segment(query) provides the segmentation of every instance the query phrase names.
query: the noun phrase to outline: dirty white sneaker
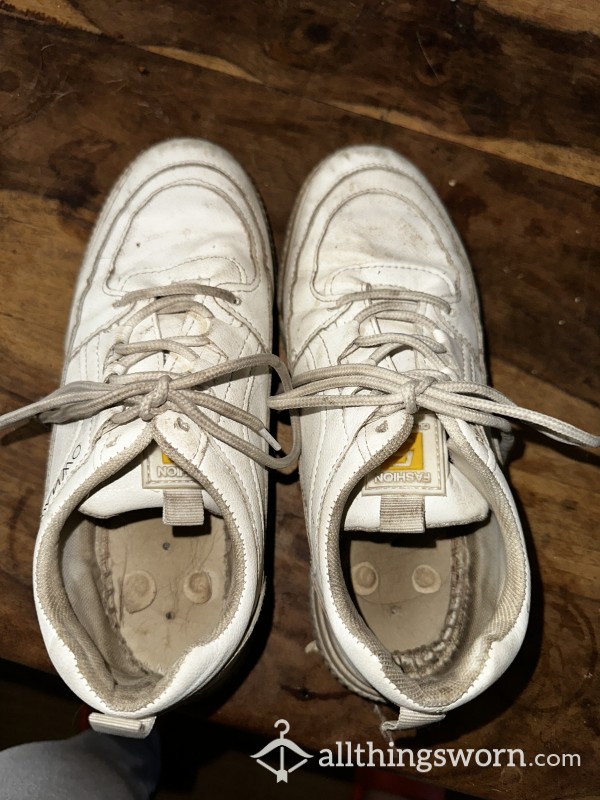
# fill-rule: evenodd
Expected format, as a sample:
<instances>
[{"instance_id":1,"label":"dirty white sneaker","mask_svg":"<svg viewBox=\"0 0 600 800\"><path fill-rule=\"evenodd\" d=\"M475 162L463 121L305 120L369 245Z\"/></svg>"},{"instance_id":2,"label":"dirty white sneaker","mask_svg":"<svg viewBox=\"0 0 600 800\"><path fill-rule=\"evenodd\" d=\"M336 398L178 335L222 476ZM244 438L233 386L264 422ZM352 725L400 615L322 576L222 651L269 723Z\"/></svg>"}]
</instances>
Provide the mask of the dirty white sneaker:
<instances>
[{"instance_id":1,"label":"dirty white sneaker","mask_svg":"<svg viewBox=\"0 0 600 800\"><path fill-rule=\"evenodd\" d=\"M147 736L156 714L211 683L230 663L251 632L263 595L263 548L266 501L266 466L291 464L295 452L280 460L268 454L268 445L280 449L267 431L271 367L290 389L286 368L271 354L272 266L269 234L261 203L248 177L232 157L218 147L200 140L173 140L149 149L130 166L111 193L89 243L75 292L67 339L63 387L46 399L0 419L1 428L17 424L35 415L54 425L44 505L34 561L34 592L40 625L50 657L64 680L96 713L89 719L96 730L133 736Z\"/></svg>"},{"instance_id":2,"label":"dirty white sneaker","mask_svg":"<svg viewBox=\"0 0 600 800\"><path fill-rule=\"evenodd\" d=\"M520 522L499 461L507 448L510 429L506 416L529 422L562 441L598 446L600 439L549 417L519 408L486 385L483 344L475 286L468 261L455 230L434 191L417 169L392 151L376 147L353 147L334 154L318 167L303 187L289 228L281 302L288 357L295 389L271 401L272 408L301 408L302 449L300 471L312 557L313 612L319 647L335 674L351 689L374 700L386 699L401 708L398 722L386 723L387 729L410 728L444 718L446 712L474 698L500 676L517 653L527 626L530 588L529 571Z\"/></svg>"}]
</instances>

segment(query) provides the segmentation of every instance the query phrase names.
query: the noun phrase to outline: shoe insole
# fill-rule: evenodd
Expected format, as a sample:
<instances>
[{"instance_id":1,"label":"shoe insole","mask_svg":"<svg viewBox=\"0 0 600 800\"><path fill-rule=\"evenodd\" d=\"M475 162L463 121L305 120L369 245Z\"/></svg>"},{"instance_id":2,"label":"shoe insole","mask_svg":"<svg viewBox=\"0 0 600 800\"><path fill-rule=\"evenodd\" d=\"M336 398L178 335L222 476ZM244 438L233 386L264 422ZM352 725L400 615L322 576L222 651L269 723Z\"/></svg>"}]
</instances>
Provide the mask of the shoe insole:
<instances>
[{"instance_id":1,"label":"shoe insole","mask_svg":"<svg viewBox=\"0 0 600 800\"><path fill-rule=\"evenodd\" d=\"M97 528L98 540L104 541L105 563L110 570L109 581L114 600L116 618L120 633L135 658L151 671L163 673L188 650L209 637L216 628L224 611L227 576L227 546L224 521L220 518L207 514L203 524L196 527L175 528L164 524L161 518L148 518L126 524L121 527Z\"/></svg>"},{"instance_id":2,"label":"shoe insole","mask_svg":"<svg viewBox=\"0 0 600 800\"><path fill-rule=\"evenodd\" d=\"M347 531L346 536L353 536L349 550L350 584L356 604L366 623L388 651L393 653L411 650L432 644L438 640L445 626L450 603L452 560L452 543L450 539L432 539L428 547L411 547L403 543L411 540L413 534L375 541L372 534L364 534L360 539Z\"/></svg>"}]
</instances>

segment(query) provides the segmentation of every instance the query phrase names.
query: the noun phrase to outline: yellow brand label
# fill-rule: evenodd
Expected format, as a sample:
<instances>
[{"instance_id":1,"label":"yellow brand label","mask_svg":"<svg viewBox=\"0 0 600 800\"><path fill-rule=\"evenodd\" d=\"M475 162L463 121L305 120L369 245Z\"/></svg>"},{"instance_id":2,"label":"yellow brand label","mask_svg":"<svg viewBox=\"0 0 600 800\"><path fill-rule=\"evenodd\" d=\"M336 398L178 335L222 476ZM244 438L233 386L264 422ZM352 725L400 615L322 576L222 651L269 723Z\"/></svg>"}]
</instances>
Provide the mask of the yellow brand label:
<instances>
[{"instance_id":1,"label":"yellow brand label","mask_svg":"<svg viewBox=\"0 0 600 800\"><path fill-rule=\"evenodd\" d=\"M448 459L444 432L440 422L434 414L422 412L416 415L413 430L401 447L378 468L371 472L365 480L362 493L368 495L406 494L411 496L420 495L444 495L446 491L445 487L446 467Z\"/></svg>"},{"instance_id":2,"label":"yellow brand label","mask_svg":"<svg viewBox=\"0 0 600 800\"><path fill-rule=\"evenodd\" d=\"M143 489L164 490L193 487L197 489L198 485L196 481L164 453L160 449L154 442L146 451L142 463L142 485Z\"/></svg>"},{"instance_id":3,"label":"yellow brand label","mask_svg":"<svg viewBox=\"0 0 600 800\"><path fill-rule=\"evenodd\" d=\"M405 470L418 471L423 470L424 466L423 443L423 434L420 432L413 432L395 454L387 460L383 466L383 471L400 471Z\"/></svg>"}]
</instances>

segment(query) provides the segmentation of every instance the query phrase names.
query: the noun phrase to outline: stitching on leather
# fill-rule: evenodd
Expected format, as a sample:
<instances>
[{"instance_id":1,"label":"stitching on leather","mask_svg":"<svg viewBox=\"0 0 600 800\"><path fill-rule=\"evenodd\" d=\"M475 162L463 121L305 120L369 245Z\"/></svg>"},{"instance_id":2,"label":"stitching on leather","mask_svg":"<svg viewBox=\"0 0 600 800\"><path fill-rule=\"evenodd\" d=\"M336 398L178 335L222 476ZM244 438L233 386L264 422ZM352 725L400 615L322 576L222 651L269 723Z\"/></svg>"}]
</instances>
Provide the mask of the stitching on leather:
<instances>
[{"instance_id":1,"label":"stitching on leather","mask_svg":"<svg viewBox=\"0 0 600 800\"><path fill-rule=\"evenodd\" d=\"M156 152L156 148L147 151L124 171L107 200L99 216L89 245L84 258L84 265L94 252L94 257L90 264L90 269L80 273L79 282L81 286L72 303L76 313L70 317L68 325L68 343L67 350L71 349L81 322L81 313L86 297L90 290L100 263L99 255L114 225L115 220L100 240L103 228L117 204L121 193L136 167L139 168L142 159L150 153ZM242 188L242 182L250 182L241 166L237 165L241 173L238 180L228 170L206 160L190 160L182 159L169 162L157 169L152 170L136 188L136 193L153 180L173 169L193 168L201 170L206 169L211 172L221 175L229 180L245 201L249 214L259 231L261 216L254 210L255 197ZM215 149L214 158L227 159L227 154L223 151ZM193 147L193 140L188 141L184 139L182 147ZM265 246L261 231L261 243Z\"/></svg>"},{"instance_id":2,"label":"stitching on leather","mask_svg":"<svg viewBox=\"0 0 600 800\"><path fill-rule=\"evenodd\" d=\"M209 256L191 257L182 261L167 266L150 269L142 269L138 272L133 273L129 273L127 278L123 282L121 287L122 291L129 291L125 288L130 281L141 276L152 275L160 275L161 273L170 272L184 266L204 261L223 261L234 265L237 270L241 281L244 275L241 266L237 260L228 256L222 255L218 256ZM244 289L239 289L239 291L247 291Z\"/></svg>"},{"instance_id":3,"label":"stitching on leather","mask_svg":"<svg viewBox=\"0 0 600 800\"><path fill-rule=\"evenodd\" d=\"M230 455L225 448L225 443L215 442L219 449L234 471L238 476L245 493L248 503L250 503L251 494L244 478L238 469L237 465L243 457L239 452L235 451L235 455L231 459ZM250 468L251 480L254 484L257 494L261 499L260 505L262 506L263 489L259 486L258 473L252 467L257 465L247 457L244 461ZM254 390L255 378L251 375L247 380L242 407L247 409L248 405L248 399ZM263 549L261 538L253 524L253 532L256 546L259 553ZM243 425L240 434L246 441L249 441L249 430ZM246 338L240 348L239 346L235 357L239 357L244 351L248 341ZM234 390L231 382L227 384L224 397L227 401L230 392Z\"/></svg>"},{"instance_id":4,"label":"stitching on leather","mask_svg":"<svg viewBox=\"0 0 600 800\"><path fill-rule=\"evenodd\" d=\"M314 247L313 267L310 284L313 295L318 299L324 299L315 287L315 275L318 269L318 262L320 258L320 251L326 235L333 223L334 218L342 208L348 205L354 200L365 196L372 195L391 197L400 200L410 207L422 221L429 225L429 229L433 234L436 243L448 258L449 266L454 267L452 256L438 235L438 231L416 203L408 198L393 191L376 188L371 188L355 193L344 198L331 212L323 226L321 235ZM442 275L441 279L448 283L448 278ZM452 282L451 289L454 295L454 282ZM455 288L460 292L460 282ZM404 266L400 262L398 266ZM356 264L353 268L357 269Z\"/></svg>"},{"instance_id":5,"label":"stitching on leather","mask_svg":"<svg viewBox=\"0 0 600 800\"><path fill-rule=\"evenodd\" d=\"M152 202L155 198L166 191L185 186L190 186L204 189L220 197L231 210L241 224L251 243L251 260L254 266L259 263L257 241L252 227L246 219L239 205L225 191L220 188L197 179L188 178L161 185L128 215L128 223L121 236L112 249L112 255L109 268L106 277L106 283L102 282L101 289L106 296L111 297L116 296L110 290L108 284L115 269L115 263L132 229L135 220ZM116 226L117 218L109 229L105 237L104 243L107 243L111 233ZM246 286L254 288L260 279L258 273L255 271L255 280ZM252 220L256 225L256 218Z\"/></svg>"}]
</instances>

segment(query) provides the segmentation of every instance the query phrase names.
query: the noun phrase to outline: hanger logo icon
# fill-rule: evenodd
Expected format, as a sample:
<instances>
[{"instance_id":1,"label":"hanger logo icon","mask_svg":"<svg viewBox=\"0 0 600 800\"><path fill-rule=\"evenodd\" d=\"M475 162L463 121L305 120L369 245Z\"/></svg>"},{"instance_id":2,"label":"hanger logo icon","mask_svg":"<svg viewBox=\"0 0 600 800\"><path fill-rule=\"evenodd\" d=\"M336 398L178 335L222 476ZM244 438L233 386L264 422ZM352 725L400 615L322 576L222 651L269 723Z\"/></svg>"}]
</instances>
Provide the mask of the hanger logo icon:
<instances>
[{"instance_id":1,"label":"hanger logo icon","mask_svg":"<svg viewBox=\"0 0 600 800\"><path fill-rule=\"evenodd\" d=\"M290 729L290 725L288 721L284 719L280 719L273 724L275 728L281 728L278 738L273 740L257 753L251 756L262 766L274 774L277 782L288 782L288 775L304 765L312 756L303 750L291 740L285 738ZM276 750L279 750L279 767L276 769L261 759ZM287 752L294 754L301 759L287 769L285 764Z\"/></svg>"}]
</instances>

